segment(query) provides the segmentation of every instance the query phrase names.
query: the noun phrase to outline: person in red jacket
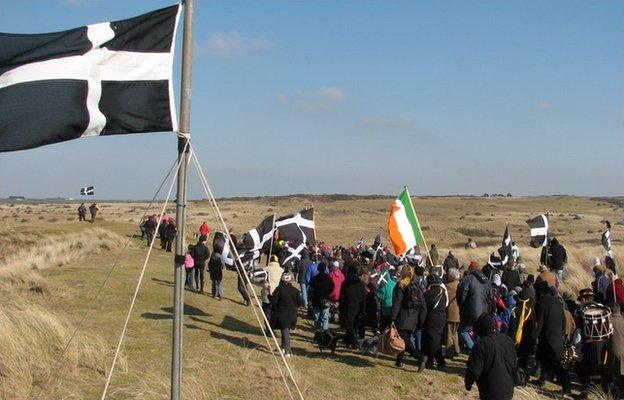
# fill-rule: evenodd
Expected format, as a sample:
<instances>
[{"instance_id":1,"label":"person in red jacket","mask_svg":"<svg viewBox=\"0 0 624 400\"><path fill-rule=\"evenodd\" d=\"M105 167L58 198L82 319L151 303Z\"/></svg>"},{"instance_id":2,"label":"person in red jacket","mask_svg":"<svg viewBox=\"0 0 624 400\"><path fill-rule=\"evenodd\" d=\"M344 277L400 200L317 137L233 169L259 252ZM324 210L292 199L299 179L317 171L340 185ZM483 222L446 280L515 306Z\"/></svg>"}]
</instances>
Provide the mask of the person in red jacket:
<instances>
[{"instance_id":1,"label":"person in red jacket","mask_svg":"<svg viewBox=\"0 0 624 400\"><path fill-rule=\"evenodd\" d=\"M201 236L205 236L207 237L210 232L210 229L206 221L204 221L199 228L199 233L201 238Z\"/></svg>"}]
</instances>

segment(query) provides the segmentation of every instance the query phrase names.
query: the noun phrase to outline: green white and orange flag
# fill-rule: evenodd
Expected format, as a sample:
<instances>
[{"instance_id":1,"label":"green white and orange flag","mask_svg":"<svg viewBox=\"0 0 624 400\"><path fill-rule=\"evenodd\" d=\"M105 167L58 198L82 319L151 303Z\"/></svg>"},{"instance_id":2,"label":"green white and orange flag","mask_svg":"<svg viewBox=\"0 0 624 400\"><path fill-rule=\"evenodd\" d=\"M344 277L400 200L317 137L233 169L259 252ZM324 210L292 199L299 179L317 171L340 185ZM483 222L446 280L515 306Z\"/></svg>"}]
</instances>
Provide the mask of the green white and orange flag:
<instances>
[{"instance_id":1,"label":"green white and orange flag","mask_svg":"<svg viewBox=\"0 0 624 400\"><path fill-rule=\"evenodd\" d=\"M395 250L395 254L401 256L411 249L416 245L422 248L424 244L424 237L407 188L406 186L392 205L388 223L389 236Z\"/></svg>"}]
</instances>

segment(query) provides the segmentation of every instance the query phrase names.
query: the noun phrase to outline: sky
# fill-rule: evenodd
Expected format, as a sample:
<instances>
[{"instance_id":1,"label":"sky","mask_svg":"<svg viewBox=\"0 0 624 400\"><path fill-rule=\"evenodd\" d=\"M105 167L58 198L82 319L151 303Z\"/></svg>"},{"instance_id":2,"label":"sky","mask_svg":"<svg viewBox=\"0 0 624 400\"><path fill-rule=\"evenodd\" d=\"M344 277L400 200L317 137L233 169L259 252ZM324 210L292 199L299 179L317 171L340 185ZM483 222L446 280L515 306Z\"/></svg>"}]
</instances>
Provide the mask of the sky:
<instances>
[{"instance_id":1,"label":"sky","mask_svg":"<svg viewBox=\"0 0 624 400\"><path fill-rule=\"evenodd\" d=\"M624 195L624 3L620 1L368 1L197 1L192 87L191 137L216 197L274 195L298 193L397 194L405 184L414 195L479 194L484 193L606 195ZM150 199L177 156L176 137L171 132L81 139L24 151L0 154L0 196L77 197L81 186L94 185L98 199ZM63 30L87 24L126 18L172 4L172 0L0 0L0 32L37 33ZM189 198L204 198L195 170L189 170ZM179 51L175 75L179 82Z\"/></svg>"}]
</instances>

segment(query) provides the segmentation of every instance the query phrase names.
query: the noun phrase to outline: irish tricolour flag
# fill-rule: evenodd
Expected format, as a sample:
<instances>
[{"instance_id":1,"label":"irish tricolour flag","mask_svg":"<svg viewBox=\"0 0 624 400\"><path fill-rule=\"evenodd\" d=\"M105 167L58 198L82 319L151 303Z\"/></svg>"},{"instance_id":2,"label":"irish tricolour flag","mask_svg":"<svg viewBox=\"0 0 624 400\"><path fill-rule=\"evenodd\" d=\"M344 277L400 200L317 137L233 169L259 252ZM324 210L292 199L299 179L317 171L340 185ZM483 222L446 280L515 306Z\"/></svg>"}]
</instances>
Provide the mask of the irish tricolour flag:
<instances>
[{"instance_id":1,"label":"irish tricolour flag","mask_svg":"<svg viewBox=\"0 0 624 400\"><path fill-rule=\"evenodd\" d=\"M392 205L388 223L388 228L390 239L393 245L396 254L400 256L404 254L416 245L422 246L424 243L424 237L409 195L408 189L405 188Z\"/></svg>"}]
</instances>

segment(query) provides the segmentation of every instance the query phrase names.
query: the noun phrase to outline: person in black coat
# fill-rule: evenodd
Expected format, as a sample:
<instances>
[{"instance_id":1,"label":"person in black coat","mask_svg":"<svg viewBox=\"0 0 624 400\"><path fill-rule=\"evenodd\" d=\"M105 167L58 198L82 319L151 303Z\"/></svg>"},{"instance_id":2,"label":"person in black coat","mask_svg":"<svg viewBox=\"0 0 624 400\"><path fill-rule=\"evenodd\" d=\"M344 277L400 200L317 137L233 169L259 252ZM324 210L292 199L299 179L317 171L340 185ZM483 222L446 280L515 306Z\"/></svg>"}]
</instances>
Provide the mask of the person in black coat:
<instances>
[{"instance_id":1,"label":"person in black coat","mask_svg":"<svg viewBox=\"0 0 624 400\"><path fill-rule=\"evenodd\" d=\"M358 336L360 340L365 338L366 327L370 327L372 331L373 336L379 335L379 316L380 312L379 301L377 297L376 287L371 281L369 272L365 272L359 276L365 288L365 297L364 316L360 321L358 329Z\"/></svg>"},{"instance_id":2,"label":"person in black coat","mask_svg":"<svg viewBox=\"0 0 624 400\"><path fill-rule=\"evenodd\" d=\"M177 230L175 222L173 219L169 219L169 220L165 227L165 241L166 249L164 249L168 252L172 252L172 247L173 241L175 238L177 234Z\"/></svg>"},{"instance_id":3,"label":"person in black coat","mask_svg":"<svg viewBox=\"0 0 624 400\"><path fill-rule=\"evenodd\" d=\"M205 272L206 262L210 257L210 253L206 245L206 241L205 237L201 237L199 241L193 248L191 254L193 258L194 262L194 274L195 288L202 294L204 290L204 278Z\"/></svg>"},{"instance_id":4,"label":"person in black coat","mask_svg":"<svg viewBox=\"0 0 624 400\"><path fill-rule=\"evenodd\" d=\"M483 313L477 320L475 324L475 331L479 338L471 352L466 365L465 387L469 392L476 381L480 399L485 400L509 400L513 399L515 379L514 378L517 367L517 359L514 344L510 337L497 331L494 319L487 313Z\"/></svg>"},{"instance_id":5,"label":"person in black coat","mask_svg":"<svg viewBox=\"0 0 624 400\"><path fill-rule=\"evenodd\" d=\"M540 297L536 305L536 331L535 336L538 341L536 355L542 369L538 384L542 387L547 376L552 376L553 373L557 375L557 380L562 386L562 392L565 394L570 391L570 382L569 373L562 368L561 361L564 355L565 347L564 339L565 335L566 321L563 302L558 298L556 288L552 287Z\"/></svg>"},{"instance_id":6,"label":"person in black coat","mask_svg":"<svg viewBox=\"0 0 624 400\"><path fill-rule=\"evenodd\" d=\"M509 326L508 334L514 342L518 359L518 368L522 371L523 381L517 384L524 386L527 382L526 378L529 376L529 360L533 355L535 348L535 339L534 335L535 329L535 315L534 300L530 297L530 293L524 288L517 296L517 302L513 309Z\"/></svg>"},{"instance_id":7,"label":"person in black coat","mask_svg":"<svg viewBox=\"0 0 624 400\"><path fill-rule=\"evenodd\" d=\"M334 288L334 284L333 282L326 272L326 264L322 263L318 267L318 271L317 275L313 277L310 283L310 300L313 310L315 324L316 338L318 333L328 331L329 329L329 322L330 296Z\"/></svg>"},{"instance_id":8,"label":"person in black coat","mask_svg":"<svg viewBox=\"0 0 624 400\"><path fill-rule=\"evenodd\" d=\"M153 216L148 216L147 220L146 220L144 225L145 227L145 231L147 239L147 246L151 245L153 239L156 231L157 222Z\"/></svg>"},{"instance_id":9,"label":"person in black coat","mask_svg":"<svg viewBox=\"0 0 624 400\"><path fill-rule=\"evenodd\" d=\"M223 265L219 256L219 255L213 252L209 259L208 266L209 275L211 282L211 289L212 297L221 300L223 295L222 283L223 275Z\"/></svg>"},{"instance_id":10,"label":"person in black coat","mask_svg":"<svg viewBox=\"0 0 624 400\"><path fill-rule=\"evenodd\" d=\"M359 277L356 269L350 268L347 274L347 279L342 285L339 304L340 318L342 322L342 326L346 331L344 341L346 348L357 348L359 345L356 333L356 329L364 313L365 299L365 288Z\"/></svg>"},{"instance_id":11,"label":"person in black coat","mask_svg":"<svg viewBox=\"0 0 624 400\"><path fill-rule=\"evenodd\" d=\"M442 284L441 280L438 275L428 275L427 280L428 288L424 295L426 307L426 317L424 321L422 333L422 358L418 370L421 371L427 366L432 367L434 357L437 362L438 368L444 369L446 364L442 350L442 341L446 324L446 308L448 305L448 294L446 289Z\"/></svg>"},{"instance_id":12,"label":"person in black coat","mask_svg":"<svg viewBox=\"0 0 624 400\"><path fill-rule=\"evenodd\" d=\"M297 308L302 304L299 290L292 286L291 282L293 279L292 273L286 272L282 274L280 283L270 297L271 307L271 323L272 327L281 331L281 345L283 353L287 357L291 357L290 334L290 330L295 328L297 320Z\"/></svg>"},{"instance_id":13,"label":"person in black coat","mask_svg":"<svg viewBox=\"0 0 624 400\"><path fill-rule=\"evenodd\" d=\"M405 342L406 350L398 354L395 365L401 368L405 352L407 352L418 361L420 361L420 357L412 339L416 330L422 327L425 320L427 310L425 305L424 294L418 285L413 281L414 275L412 267L405 265L401 271L401 276L393 291L393 305L391 311L391 320L394 324L400 336Z\"/></svg>"}]
</instances>

